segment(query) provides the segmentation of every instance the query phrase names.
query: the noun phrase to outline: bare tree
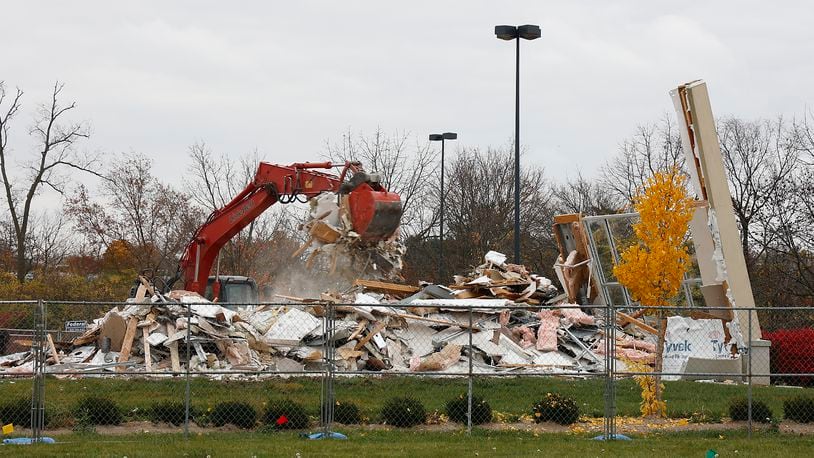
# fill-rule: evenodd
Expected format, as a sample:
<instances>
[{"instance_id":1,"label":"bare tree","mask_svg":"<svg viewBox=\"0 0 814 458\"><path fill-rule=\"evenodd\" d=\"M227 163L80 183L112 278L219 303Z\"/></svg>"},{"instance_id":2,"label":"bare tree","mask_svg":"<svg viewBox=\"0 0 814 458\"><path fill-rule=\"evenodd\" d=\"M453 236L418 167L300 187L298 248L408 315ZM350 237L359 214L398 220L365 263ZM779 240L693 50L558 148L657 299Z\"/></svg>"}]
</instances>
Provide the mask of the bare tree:
<instances>
[{"instance_id":1,"label":"bare tree","mask_svg":"<svg viewBox=\"0 0 814 458\"><path fill-rule=\"evenodd\" d=\"M263 282L275 273L273 267L286 263L291 252L296 249L295 230L295 218L286 206L278 205L268 210L236 235L224 246L219 255L220 270L232 274L250 275ZM236 160L225 156L216 157L204 142L199 142L189 147L190 164L185 182L185 188L191 200L200 206L208 213L221 208L254 179L260 160L257 151ZM295 246L290 249L275 249L283 246Z\"/></svg>"},{"instance_id":2,"label":"bare tree","mask_svg":"<svg viewBox=\"0 0 814 458\"><path fill-rule=\"evenodd\" d=\"M49 212L38 215L33 225L32 238L30 245L31 251L30 257L37 271L47 275L59 267L69 254L72 247L70 235L67 231L66 219L60 214Z\"/></svg>"},{"instance_id":3,"label":"bare tree","mask_svg":"<svg viewBox=\"0 0 814 458\"><path fill-rule=\"evenodd\" d=\"M625 203L618 195L606 192L601 184L587 178L580 171L575 178L568 178L562 183L555 183L551 186L554 197L554 205L556 212L561 214L570 213L581 213L589 215L598 215L616 213L624 207Z\"/></svg>"},{"instance_id":4,"label":"bare tree","mask_svg":"<svg viewBox=\"0 0 814 458\"><path fill-rule=\"evenodd\" d=\"M724 163L727 173L733 206L740 228L741 241L748 268L752 273L755 260L761 256L776 234L773 223L777 207L772 204L778 193L793 175L798 166L798 153L791 136L787 135L785 125L782 118L772 121L768 120L746 121L730 117L721 119L717 121L719 139Z\"/></svg>"},{"instance_id":5,"label":"bare tree","mask_svg":"<svg viewBox=\"0 0 814 458\"><path fill-rule=\"evenodd\" d=\"M759 273L751 277L764 284L765 288L753 288L764 297L762 301L769 305L811 304L814 300L814 232L810 229L814 223L814 157L814 132L811 111L800 118L793 120L790 127L783 130L782 152L770 157L769 171L781 169L785 156L796 157L797 161L776 185L772 180L765 180L776 189L765 197L766 203L757 214L759 218L757 237L764 233L768 234L760 246L764 249L754 266ZM783 316L773 316L774 324L789 326L799 326L800 322L790 323ZM777 173L771 173L768 178L774 178ZM760 163L757 167L768 168Z\"/></svg>"},{"instance_id":6,"label":"bare tree","mask_svg":"<svg viewBox=\"0 0 814 458\"><path fill-rule=\"evenodd\" d=\"M418 233L426 233L434 225L436 217L435 206L426 206L436 182L434 176L440 164L440 160L427 142L416 141L414 145L408 145L411 138L409 134L396 132L390 135L384 133L381 129L377 129L372 135L368 136L360 132L357 136L348 130L339 143L326 142L326 152L331 161L361 161L367 171L381 173L384 188L401 195L403 214L401 224L403 236L408 236Z\"/></svg>"},{"instance_id":7,"label":"bare tree","mask_svg":"<svg viewBox=\"0 0 814 458\"><path fill-rule=\"evenodd\" d=\"M461 150L457 157L451 160L448 168L445 218L448 222L444 243L446 272L463 272L479 263L485 253L490 250L512 253L513 242L514 172L512 155L506 150L488 149L484 151L475 148ZM553 240L551 228L554 212L551 192L541 167L525 163L521 168L521 251L523 263L538 273L548 274L556 255L556 245ZM433 278L437 259L436 239L419 236L408 238L407 269L404 275L416 280ZM434 280L446 282L448 278ZM439 199L436 193L432 201Z\"/></svg>"},{"instance_id":8,"label":"bare tree","mask_svg":"<svg viewBox=\"0 0 814 458\"><path fill-rule=\"evenodd\" d=\"M16 237L14 232L14 228L10 220L7 219L7 215L4 213L0 215L0 268L4 272L10 272L14 271L16 264L15 248L16 242Z\"/></svg>"},{"instance_id":9,"label":"bare tree","mask_svg":"<svg viewBox=\"0 0 814 458\"><path fill-rule=\"evenodd\" d=\"M794 177L780 184L778 192L771 197L769 204L773 208L772 237L765 245L764 255L757 259L754 267L759 273L751 277L753 282L758 282L764 288L754 288L757 296L761 296L761 302L767 305L782 305L811 304L814 297L814 236L811 230L812 221L814 221L814 170L806 168L797 172Z\"/></svg>"},{"instance_id":10,"label":"bare tree","mask_svg":"<svg viewBox=\"0 0 814 458\"><path fill-rule=\"evenodd\" d=\"M181 252L203 219L203 213L190 204L188 196L159 181L151 172L152 162L143 155L129 154L114 162L107 172L108 180L103 183L101 191L103 199L92 199L84 185L65 202L65 213L73 218L77 231L85 237L90 245L101 251L108 249L116 241L124 241L133 247L133 268L150 268L157 271L174 272Z\"/></svg>"},{"instance_id":11,"label":"bare tree","mask_svg":"<svg viewBox=\"0 0 814 458\"><path fill-rule=\"evenodd\" d=\"M639 126L634 135L620 144L618 154L601 168L601 176L602 187L631 204L638 190L642 188L646 180L657 171L665 171L674 166L681 168L684 162L680 137L673 119L666 114L659 123Z\"/></svg>"},{"instance_id":12,"label":"bare tree","mask_svg":"<svg viewBox=\"0 0 814 458\"><path fill-rule=\"evenodd\" d=\"M184 178L185 187L188 191L193 202L209 210L213 210L221 208L249 182L253 175L257 165L257 161L245 158L236 162L224 156L215 157L209 147L203 142L197 142L189 147L188 154L192 161ZM254 167L241 167L241 163L253 162ZM252 169L247 173L246 168Z\"/></svg>"},{"instance_id":13,"label":"bare tree","mask_svg":"<svg viewBox=\"0 0 814 458\"><path fill-rule=\"evenodd\" d=\"M795 147L800 154L801 161L807 166L814 166L814 112L807 110L802 117L793 121L791 130L792 142Z\"/></svg>"},{"instance_id":14,"label":"bare tree","mask_svg":"<svg viewBox=\"0 0 814 458\"><path fill-rule=\"evenodd\" d=\"M11 123L20 110L23 91L18 88L14 95L10 97L6 108L2 108L7 96L4 84L0 81L0 173L4 187L6 201L10 214L10 219L14 229L17 279L22 282L31 266L31 260L26 257L31 228L32 204L42 187L46 186L63 195L68 181L67 171L71 169L100 176L95 170L96 158L79 155L75 149L76 143L89 136L89 128L83 122L63 123L64 118L77 106L75 101L63 106L58 100L65 85L58 82L54 85L50 102L40 106L35 122L29 132L36 143L39 151L27 160L19 161L26 173L28 183L18 186L23 180L19 177L12 178L12 169L10 163L11 150L8 145Z\"/></svg>"}]
</instances>

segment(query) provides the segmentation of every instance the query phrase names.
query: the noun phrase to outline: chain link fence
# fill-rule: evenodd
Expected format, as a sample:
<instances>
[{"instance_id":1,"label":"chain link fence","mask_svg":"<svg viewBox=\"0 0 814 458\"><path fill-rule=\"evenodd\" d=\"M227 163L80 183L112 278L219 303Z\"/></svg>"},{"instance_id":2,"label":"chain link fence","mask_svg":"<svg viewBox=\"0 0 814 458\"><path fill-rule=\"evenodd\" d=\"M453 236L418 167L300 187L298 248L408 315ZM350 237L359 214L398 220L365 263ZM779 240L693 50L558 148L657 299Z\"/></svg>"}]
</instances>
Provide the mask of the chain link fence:
<instances>
[{"instance_id":1,"label":"chain link fence","mask_svg":"<svg viewBox=\"0 0 814 458\"><path fill-rule=\"evenodd\" d=\"M21 301L0 303L0 382L5 396L0 401L0 421L34 437L89 430L111 435L146 431L187 433L239 430L266 432L277 430L329 431L362 428L470 429L475 428L586 432L613 438L618 433L682 430L698 424L706 428L747 428L751 433L778 429L809 433L814 419L814 307L782 307L749 309L539 306L454 305L442 303L368 305L319 302L296 304L104 303ZM760 336L753 335L752 316L764 326ZM795 323L796 328L780 328L774 324ZM729 312L729 319L715 318Z\"/></svg>"}]
</instances>

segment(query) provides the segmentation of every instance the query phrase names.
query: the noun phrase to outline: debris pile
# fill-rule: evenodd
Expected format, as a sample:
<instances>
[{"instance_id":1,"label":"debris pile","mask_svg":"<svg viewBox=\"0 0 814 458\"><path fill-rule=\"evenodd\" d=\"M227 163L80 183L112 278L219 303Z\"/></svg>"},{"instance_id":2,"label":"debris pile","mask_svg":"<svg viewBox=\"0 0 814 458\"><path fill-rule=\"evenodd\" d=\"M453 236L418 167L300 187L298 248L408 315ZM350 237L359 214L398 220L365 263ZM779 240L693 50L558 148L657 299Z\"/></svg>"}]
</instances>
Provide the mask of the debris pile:
<instances>
[{"instance_id":1,"label":"debris pile","mask_svg":"<svg viewBox=\"0 0 814 458\"><path fill-rule=\"evenodd\" d=\"M506 263L506 255L493 251L489 251L484 258L486 262L475 269L473 273L468 276L454 275L455 284L452 288L458 291L455 296L462 299L467 298L493 297L511 300L516 303L523 303L537 305L554 298L559 293L550 280L544 277L528 272L524 265Z\"/></svg>"},{"instance_id":2,"label":"debris pile","mask_svg":"<svg viewBox=\"0 0 814 458\"><path fill-rule=\"evenodd\" d=\"M306 267L311 267L320 255L325 255L328 269L331 275L340 270L347 270L369 278L397 278L403 267L402 258L405 253L405 246L398 241L398 230L390 238L370 244L354 229L350 214L349 196L338 197L334 192L326 192L310 200L309 220L301 226L309 233L308 239L292 256L295 257L306 254Z\"/></svg>"},{"instance_id":3,"label":"debris pile","mask_svg":"<svg viewBox=\"0 0 814 458\"><path fill-rule=\"evenodd\" d=\"M604 370L603 322L572 303L540 307L558 294L548 279L528 272L524 267L506 263L503 255L490 251L481 266L468 276L456 276L453 287L429 284L419 287L359 278L345 293L324 294L319 299L287 298L298 302L233 309L209 302L196 293L178 290L164 296L145 286L130 304L112 309L71 342L62 354L49 339L49 372L78 373L85 371L131 372L153 374L190 370L218 377L236 376L228 371L262 371L288 374L325 368L325 348L333 348L333 364L337 371L441 372L461 375L468 372L470 354L474 373L590 373ZM618 332L617 348L629 360L650 362L654 361L654 342ZM0 373L26 371L20 368L32 363L30 351L0 358ZM326 304L331 303L332 319L326 320Z\"/></svg>"}]
</instances>

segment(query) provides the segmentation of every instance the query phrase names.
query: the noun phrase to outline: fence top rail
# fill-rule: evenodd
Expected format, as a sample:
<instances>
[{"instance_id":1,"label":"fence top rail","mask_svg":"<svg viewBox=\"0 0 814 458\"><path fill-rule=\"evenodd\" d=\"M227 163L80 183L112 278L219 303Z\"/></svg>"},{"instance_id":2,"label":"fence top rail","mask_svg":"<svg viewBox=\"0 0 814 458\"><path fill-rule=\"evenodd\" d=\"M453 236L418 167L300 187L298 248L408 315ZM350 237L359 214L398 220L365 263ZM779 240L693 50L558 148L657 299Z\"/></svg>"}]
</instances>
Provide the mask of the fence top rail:
<instances>
[{"instance_id":1,"label":"fence top rail","mask_svg":"<svg viewBox=\"0 0 814 458\"><path fill-rule=\"evenodd\" d=\"M814 312L814 306L797 306L793 305L777 306L732 307L724 306L702 306L698 307L676 306L655 306L632 305L628 306L616 306L611 308L618 310L635 310L656 311L660 310L665 311L755 311L759 312L764 311L786 311L790 310L799 311L810 311Z\"/></svg>"},{"instance_id":2,"label":"fence top rail","mask_svg":"<svg viewBox=\"0 0 814 458\"><path fill-rule=\"evenodd\" d=\"M266 306L277 307L297 305L329 307L333 308L340 307L374 306L397 309L403 309L411 307L440 307L446 310L474 311L491 310L550 310L563 309L602 310L609 309L621 311L625 310L664 311L677 312L700 311L754 311L758 312L773 311L807 311L814 312L814 306L793 305L744 307L712 306L691 307L683 306L651 306L641 305L607 306L603 304L588 305L568 304L537 304L513 303L508 299L502 304L491 304L487 302L480 304L457 304L441 300L432 300L426 299L419 303L405 302L359 303L342 303L316 300L301 302L281 302L277 301L263 302L242 302L216 303L204 301L198 302L169 302L164 304L175 304L183 307L210 304L214 304L229 307L253 307ZM46 304L89 306L127 306L134 303L123 301L87 301L65 300L42 300ZM39 300L7 300L0 301L0 305L31 304L37 304ZM492 301L501 299L487 299ZM163 304L157 301L156 305Z\"/></svg>"},{"instance_id":3,"label":"fence top rail","mask_svg":"<svg viewBox=\"0 0 814 458\"><path fill-rule=\"evenodd\" d=\"M6 328L0 327L0 331L3 331L11 333L27 333L29 334L35 332L35 329L27 328ZM47 329L43 332L50 333L58 333L69 334L74 333L78 334L82 331L67 331L60 329Z\"/></svg>"}]
</instances>

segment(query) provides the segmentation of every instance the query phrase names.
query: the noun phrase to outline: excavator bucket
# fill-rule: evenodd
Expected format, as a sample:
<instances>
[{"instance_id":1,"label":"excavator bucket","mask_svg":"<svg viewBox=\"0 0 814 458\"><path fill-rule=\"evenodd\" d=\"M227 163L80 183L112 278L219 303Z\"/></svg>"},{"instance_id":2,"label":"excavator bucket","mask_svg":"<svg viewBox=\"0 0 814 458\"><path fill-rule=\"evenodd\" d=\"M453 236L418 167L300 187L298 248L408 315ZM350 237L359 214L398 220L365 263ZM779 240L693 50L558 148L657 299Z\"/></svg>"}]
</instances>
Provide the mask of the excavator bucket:
<instances>
[{"instance_id":1,"label":"excavator bucket","mask_svg":"<svg viewBox=\"0 0 814 458\"><path fill-rule=\"evenodd\" d=\"M402 207L399 195L391 192L375 190L367 184L362 184L349 193L349 207L353 230L358 233L363 241L372 242L387 239L395 233L399 226L402 214Z\"/></svg>"}]
</instances>

